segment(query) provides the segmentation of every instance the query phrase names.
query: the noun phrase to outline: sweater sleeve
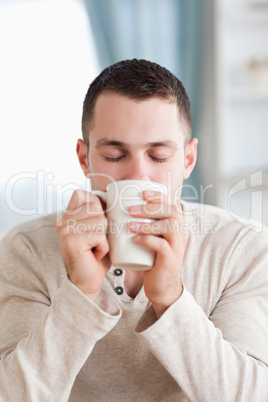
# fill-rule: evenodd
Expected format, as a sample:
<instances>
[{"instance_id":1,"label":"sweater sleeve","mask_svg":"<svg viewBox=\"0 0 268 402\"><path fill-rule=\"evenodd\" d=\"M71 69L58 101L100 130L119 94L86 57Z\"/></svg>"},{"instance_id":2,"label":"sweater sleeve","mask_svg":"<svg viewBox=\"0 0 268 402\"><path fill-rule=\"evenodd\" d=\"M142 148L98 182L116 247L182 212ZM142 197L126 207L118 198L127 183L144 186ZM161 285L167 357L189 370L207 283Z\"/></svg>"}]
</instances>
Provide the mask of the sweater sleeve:
<instances>
[{"instance_id":1,"label":"sweater sleeve","mask_svg":"<svg viewBox=\"0 0 268 402\"><path fill-rule=\"evenodd\" d=\"M102 291L99 297L98 305L92 302L74 285L68 279L66 275L51 301L41 273L38 269L38 264L26 243L19 235L6 240L2 241L0 255L0 351L1 355L0 368L0 399L7 402L20 401L67 401L77 374L89 356L96 342L106 335L116 324L120 318L121 312L117 305Z\"/></svg>"},{"instance_id":2,"label":"sweater sleeve","mask_svg":"<svg viewBox=\"0 0 268 402\"><path fill-rule=\"evenodd\" d=\"M221 296L209 317L205 313L185 287L182 296L157 320L151 307L141 319L136 329L137 334L173 377L186 396L192 401L214 401L218 400L229 402L268 401L268 395L268 295L268 237L266 233L253 242L252 234L249 234L241 245L236 247L227 267L225 276L226 284Z\"/></svg>"}]
</instances>

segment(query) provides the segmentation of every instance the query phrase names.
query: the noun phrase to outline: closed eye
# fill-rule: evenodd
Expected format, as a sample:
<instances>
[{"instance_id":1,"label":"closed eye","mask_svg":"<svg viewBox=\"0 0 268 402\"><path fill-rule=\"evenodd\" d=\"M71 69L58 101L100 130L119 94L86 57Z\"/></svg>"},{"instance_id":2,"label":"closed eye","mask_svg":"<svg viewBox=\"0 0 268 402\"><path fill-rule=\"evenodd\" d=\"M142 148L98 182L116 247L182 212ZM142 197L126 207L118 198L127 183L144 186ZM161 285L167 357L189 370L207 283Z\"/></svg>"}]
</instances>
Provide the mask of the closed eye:
<instances>
[{"instance_id":1,"label":"closed eye","mask_svg":"<svg viewBox=\"0 0 268 402\"><path fill-rule=\"evenodd\" d=\"M151 159L155 162L159 163L163 163L168 161L169 157L165 158L157 158L153 156L150 156Z\"/></svg>"},{"instance_id":2,"label":"closed eye","mask_svg":"<svg viewBox=\"0 0 268 402\"><path fill-rule=\"evenodd\" d=\"M108 162L117 162L126 157L126 154L115 157L113 157L103 156L104 160ZM168 161L169 159L169 157L161 158L150 155L149 156L151 159L152 160L157 163L163 163Z\"/></svg>"},{"instance_id":3,"label":"closed eye","mask_svg":"<svg viewBox=\"0 0 268 402\"><path fill-rule=\"evenodd\" d=\"M123 156L115 157L113 158L104 156L105 161L112 162L116 162L125 157L125 155L121 155Z\"/></svg>"}]
</instances>

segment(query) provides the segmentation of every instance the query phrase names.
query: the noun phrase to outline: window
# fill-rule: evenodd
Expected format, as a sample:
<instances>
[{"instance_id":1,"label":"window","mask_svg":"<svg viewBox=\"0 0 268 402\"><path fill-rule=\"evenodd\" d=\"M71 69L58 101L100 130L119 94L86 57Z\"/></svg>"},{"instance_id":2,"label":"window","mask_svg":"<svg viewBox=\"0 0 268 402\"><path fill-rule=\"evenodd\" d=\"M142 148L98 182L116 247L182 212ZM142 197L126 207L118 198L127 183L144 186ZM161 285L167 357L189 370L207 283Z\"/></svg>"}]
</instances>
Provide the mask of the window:
<instances>
[{"instance_id":1,"label":"window","mask_svg":"<svg viewBox=\"0 0 268 402\"><path fill-rule=\"evenodd\" d=\"M84 181L82 172L75 154L76 139L82 136L80 125L83 99L90 83L99 72L98 59L87 16L81 0L51 0L13 1L0 1L0 46L1 56L0 79L0 105L1 109L0 132L0 152L1 168L0 185L1 189L0 210L0 234L21 221L54 211L65 206L68 198L75 186L80 186ZM5 187L7 191L5 200Z\"/></svg>"}]
</instances>

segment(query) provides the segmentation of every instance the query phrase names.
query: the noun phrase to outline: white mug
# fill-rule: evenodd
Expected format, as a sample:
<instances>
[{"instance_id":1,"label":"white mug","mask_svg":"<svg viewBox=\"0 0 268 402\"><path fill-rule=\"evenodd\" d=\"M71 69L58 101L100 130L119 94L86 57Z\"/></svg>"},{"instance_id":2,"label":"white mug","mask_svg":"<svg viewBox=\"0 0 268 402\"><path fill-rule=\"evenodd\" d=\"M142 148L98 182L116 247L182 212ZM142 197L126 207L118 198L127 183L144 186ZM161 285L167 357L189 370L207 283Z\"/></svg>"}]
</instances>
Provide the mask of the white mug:
<instances>
[{"instance_id":1,"label":"white mug","mask_svg":"<svg viewBox=\"0 0 268 402\"><path fill-rule=\"evenodd\" d=\"M130 215L128 208L134 205L146 204L142 194L144 190L152 190L161 192L167 195L167 189L164 185L155 182L139 180L123 180L109 183L107 187L106 192L97 190L91 192L101 198L106 204L106 213L108 221L108 239L110 250L109 254L113 266L127 270L140 270L142 271L151 269L154 264L155 252L147 247L136 244L132 241L132 237L136 234L129 230L128 225L129 221L150 222L155 221L151 219L136 218Z\"/></svg>"}]
</instances>

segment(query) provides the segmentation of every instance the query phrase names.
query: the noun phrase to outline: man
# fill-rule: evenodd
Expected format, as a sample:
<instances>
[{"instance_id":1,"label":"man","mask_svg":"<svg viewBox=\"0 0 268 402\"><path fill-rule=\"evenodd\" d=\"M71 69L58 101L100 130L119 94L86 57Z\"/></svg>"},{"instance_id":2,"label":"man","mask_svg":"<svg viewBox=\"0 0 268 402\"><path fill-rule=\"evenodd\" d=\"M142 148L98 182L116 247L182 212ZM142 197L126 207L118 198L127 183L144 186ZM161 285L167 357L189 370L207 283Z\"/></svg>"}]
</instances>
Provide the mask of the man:
<instances>
[{"instance_id":1,"label":"man","mask_svg":"<svg viewBox=\"0 0 268 402\"><path fill-rule=\"evenodd\" d=\"M168 187L171 197L155 192L143 192L146 206L130 207L131 216L158 219L149 225L129 223L129 228L134 234L133 241L156 251L155 263L151 270L144 272L126 271L110 267L105 206L96 195L81 190L74 192L64 216L57 223L54 215L17 227L3 240L1 248L0 338L1 348L0 395L4 401L24 400L29 401L262 401L268 401L268 346L268 273L268 232L266 227L260 234L255 224L250 227L232 220L228 213L215 208L180 201L181 209L177 204L183 180L189 177L196 162L197 140L191 138L190 104L182 84L166 69L145 60L128 60L116 64L103 71L91 85L85 98L82 121L83 139L77 142L77 154L84 174L91 179L92 189L104 190L111 180L139 179L158 182Z\"/></svg>"}]
</instances>

